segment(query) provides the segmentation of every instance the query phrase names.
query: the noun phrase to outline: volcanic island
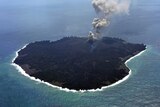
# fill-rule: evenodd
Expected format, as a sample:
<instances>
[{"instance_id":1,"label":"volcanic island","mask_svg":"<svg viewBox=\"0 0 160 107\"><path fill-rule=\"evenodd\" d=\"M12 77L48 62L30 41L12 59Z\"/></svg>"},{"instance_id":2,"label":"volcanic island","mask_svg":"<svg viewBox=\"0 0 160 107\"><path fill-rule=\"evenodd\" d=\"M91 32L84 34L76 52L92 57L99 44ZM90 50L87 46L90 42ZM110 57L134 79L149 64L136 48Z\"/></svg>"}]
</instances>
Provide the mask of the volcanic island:
<instances>
[{"instance_id":1,"label":"volcanic island","mask_svg":"<svg viewBox=\"0 0 160 107\"><path fill-rule=\"evenodd\" d=\"M101 88L112 84L122 79L129 74L129 68L125 65L125 61L147 48L144 44L137 44L129 43L121 39L117 38L104 37L99 40L91 41L86 37L65 37L61 39L56 41L38 41L28 44L25 48L20 50L17 57L15 58L14 63L20 66L26 73L32 77L34 77L49 83L53 85L65 88L77 90L85 90Z\"/></svg>"}]
</instances>

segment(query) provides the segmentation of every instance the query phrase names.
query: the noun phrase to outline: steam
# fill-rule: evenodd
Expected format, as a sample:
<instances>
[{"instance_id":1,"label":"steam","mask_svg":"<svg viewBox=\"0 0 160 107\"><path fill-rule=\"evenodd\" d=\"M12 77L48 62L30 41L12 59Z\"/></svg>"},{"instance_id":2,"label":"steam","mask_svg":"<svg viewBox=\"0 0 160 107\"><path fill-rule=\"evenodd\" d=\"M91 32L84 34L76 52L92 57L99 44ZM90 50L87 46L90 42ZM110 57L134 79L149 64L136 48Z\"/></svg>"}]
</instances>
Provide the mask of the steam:
<instances>
[{"instance_id":1,"label":"steam","mask_svg":"<svg viewBox=\"0 0 160 107\"><path fill-rule=\"evenodd\" d=\"M101 29L106 27L109 26L110 22L111 24L110 20L111 16L115 14L129 14L129 10L130 2L129 0L92 0L92 4L97 14L97 18L94 18L92 23L93 27L93 32L90 31L89 35L90 39L91 37L95 39L97 38L97 39L101 37Z\"/></svg>"}]
</instances>

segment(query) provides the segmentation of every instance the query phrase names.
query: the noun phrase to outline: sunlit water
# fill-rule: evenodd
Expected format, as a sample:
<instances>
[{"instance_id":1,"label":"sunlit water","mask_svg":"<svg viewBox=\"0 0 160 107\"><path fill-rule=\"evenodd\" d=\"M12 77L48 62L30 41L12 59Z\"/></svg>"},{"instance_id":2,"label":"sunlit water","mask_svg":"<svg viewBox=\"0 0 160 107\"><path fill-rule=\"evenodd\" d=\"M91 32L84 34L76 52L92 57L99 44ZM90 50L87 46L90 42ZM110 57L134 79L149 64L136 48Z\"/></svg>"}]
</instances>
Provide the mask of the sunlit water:
<instances>
[{"instance_id":1,"label":"sunlit water","mask_svg":"<svg viewBox=\"0 0 160 107\"><path fill-rule=\"evenodd\" d=\"M33 81L20 74L14 67L10 65L12 60L15 55L15 52L25 44L31 42L39 40L56 40L66 36L86 36L91 28L91 23L95 13L91 5L91 0L56 0L14 0L0 0L0 107L160 107L160 69L159 71L160 64L160 27L160 0L132 0L130 15L124 15L113 17L111 25L102 32L104 36L119 37L131 42L144 43L148 45L148 50L141 55L137 57L128 63L128 65L132 71L132 74L129 79L118 85L100 92L91 92L79 93L65 92Z\"/></svg>"}]
</instances>

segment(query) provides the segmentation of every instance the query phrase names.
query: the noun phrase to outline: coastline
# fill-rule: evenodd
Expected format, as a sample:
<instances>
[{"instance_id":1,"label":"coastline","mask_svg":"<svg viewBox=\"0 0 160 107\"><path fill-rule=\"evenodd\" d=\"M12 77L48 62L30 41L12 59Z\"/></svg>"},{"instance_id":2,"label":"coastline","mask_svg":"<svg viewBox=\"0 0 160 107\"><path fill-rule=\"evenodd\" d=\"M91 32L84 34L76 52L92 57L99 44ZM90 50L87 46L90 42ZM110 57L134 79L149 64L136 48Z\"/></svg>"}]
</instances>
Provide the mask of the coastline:
<instances>
[{"instance_id":1,"label":"coastline","mask_svg":"<svg viewBox=\"0 0 160 107\"><path fill-rule=\"evenodd\" d=\"M139 56L144 53L147 49L147 46L146 49L142 51L128 59L125 63L126 67L128 67L129 70L129 74L125 76L125 77L120 80L119 80L116 82L110 85L101 87L102 88L92 89L86 90L82 90L76 91L78 90L72 90L74 89L71 90L67 88L63 88L58 86L53 85L49 83L39 79L35 79L37 78L31 76L24 71L20 66L14 63L15 60L18 56L18 52L27 47L28 44L25 45L20 49L17 51L16 50L16 54L15 56L12 60L11 65L15 67L18 71L19 72L23 75L31 79L32 80L37 81L37 82L45 84L51 87L56 88L63 91L68 92L83 92L81 93L86 92L92 92L103 91L103 90L117 85L125 81L129 78L132 73L130 72L132 72L130 68L129 68L127 64L129 62L136 57Z\"/></svg>"}]
</instances>

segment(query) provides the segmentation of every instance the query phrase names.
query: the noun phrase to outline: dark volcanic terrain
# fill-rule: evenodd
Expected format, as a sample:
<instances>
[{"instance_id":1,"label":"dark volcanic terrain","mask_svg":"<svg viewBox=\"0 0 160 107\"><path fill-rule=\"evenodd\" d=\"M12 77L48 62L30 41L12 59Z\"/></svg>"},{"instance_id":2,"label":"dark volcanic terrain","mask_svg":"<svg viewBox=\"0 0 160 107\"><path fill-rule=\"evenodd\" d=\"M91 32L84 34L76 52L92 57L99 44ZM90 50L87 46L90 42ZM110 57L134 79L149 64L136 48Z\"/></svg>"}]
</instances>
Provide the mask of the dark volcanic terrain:
<instances>
[{"instance_id":1,"label":"dark volcanic terrain","mask_svg":"<svg viewBox=\"0 0 160 107\"><path fill-rule=\"evenodd\" d=\"M92 89L101 88L102 86L106 86L114 83L128 75L129 71L124 62L131 57L137 54L145 49L145 45L141 44L136 44L128 43L125 41L120 39L114 38L105 37L100 40L96 41L95 40L93 44L86 38L74 37L66 37L62 39L54 42L48 41L43 41L31 43L25 48L18 52L19 56L15 59L14 63L15 63L22 67L25 71L27 73L31 76L35 77L55 85L65 88L73 89L77 90L82 89Z\"/></svg>"}]
</instances>

